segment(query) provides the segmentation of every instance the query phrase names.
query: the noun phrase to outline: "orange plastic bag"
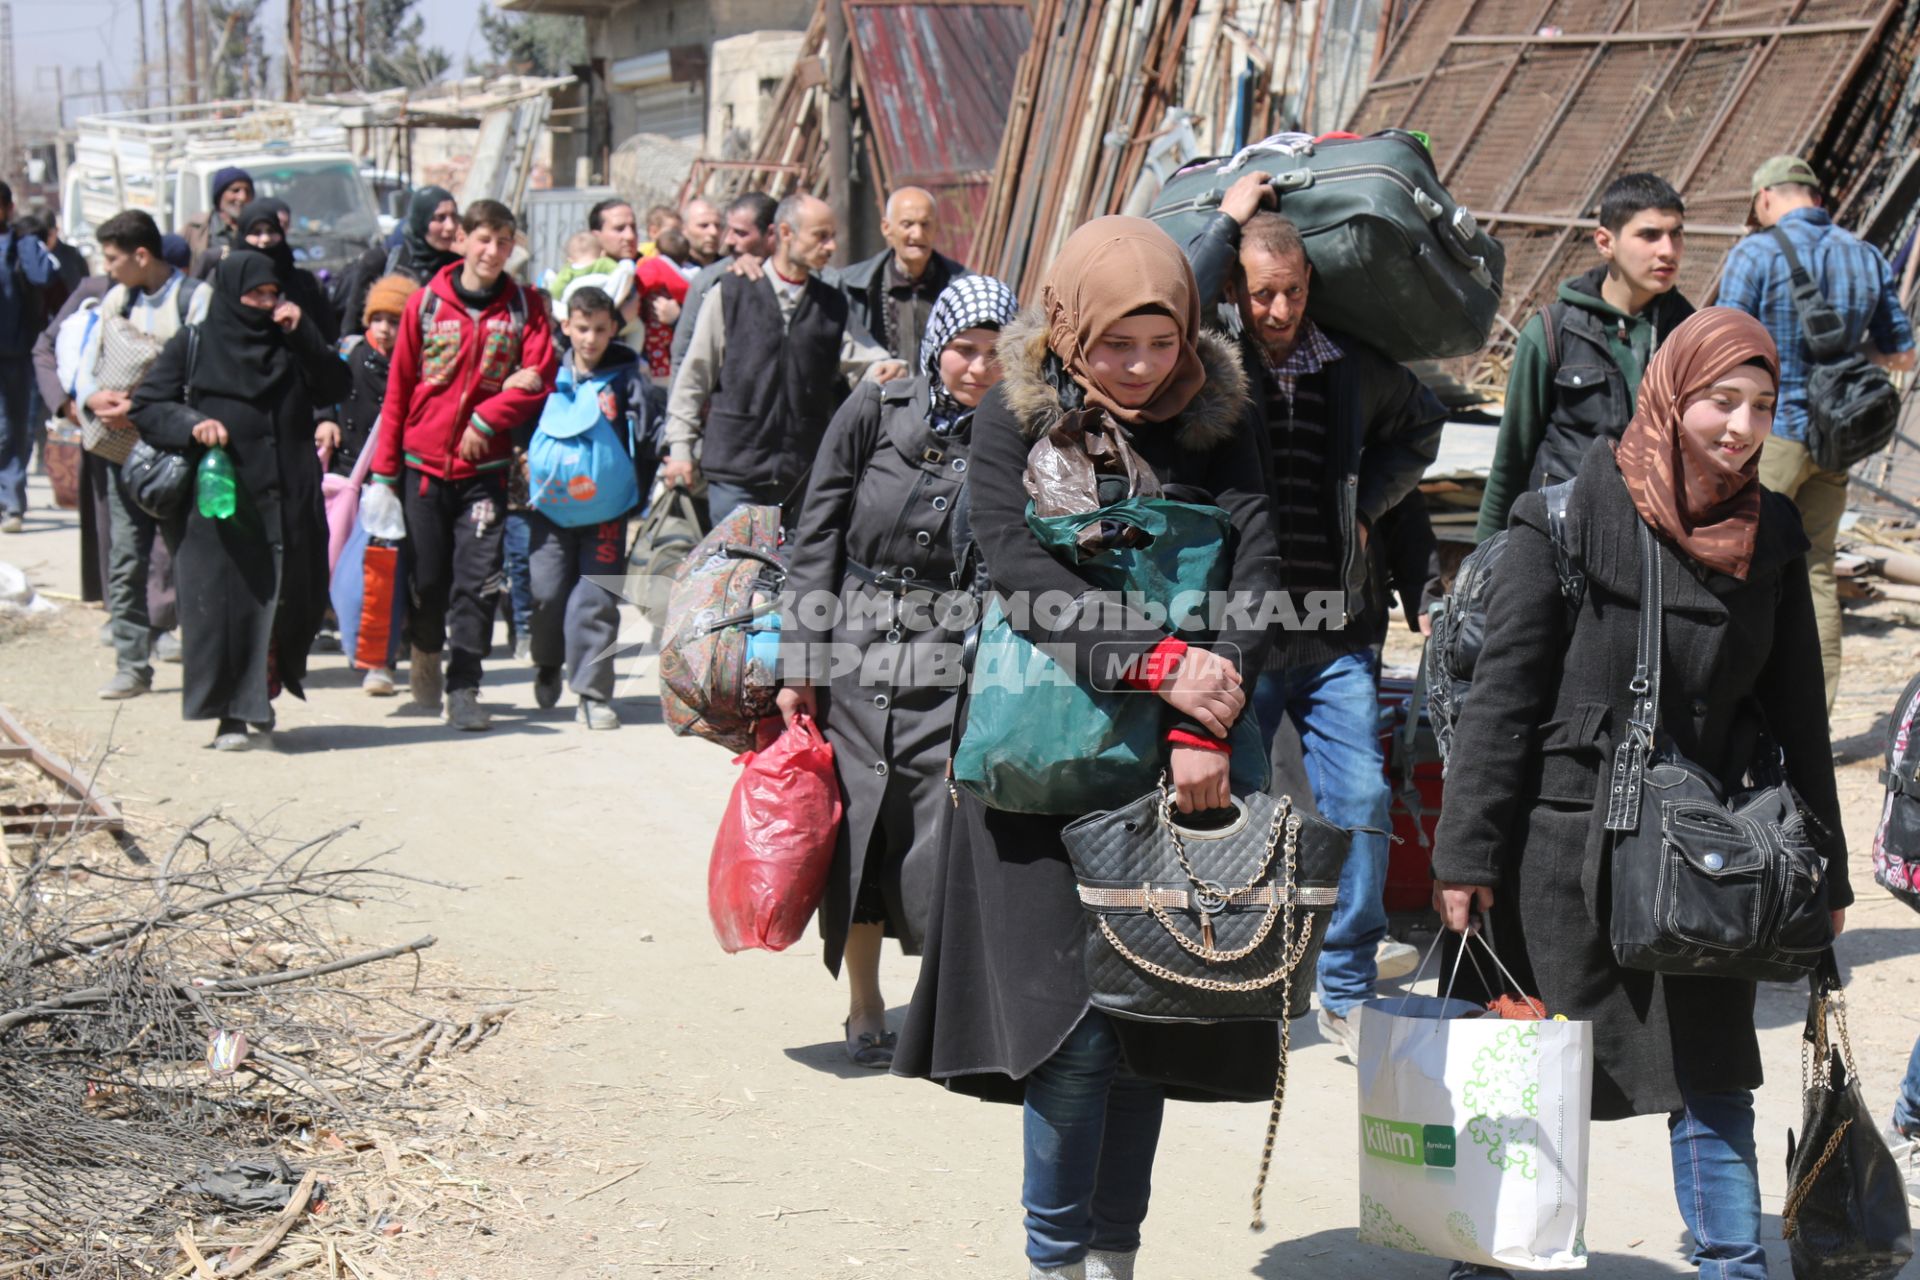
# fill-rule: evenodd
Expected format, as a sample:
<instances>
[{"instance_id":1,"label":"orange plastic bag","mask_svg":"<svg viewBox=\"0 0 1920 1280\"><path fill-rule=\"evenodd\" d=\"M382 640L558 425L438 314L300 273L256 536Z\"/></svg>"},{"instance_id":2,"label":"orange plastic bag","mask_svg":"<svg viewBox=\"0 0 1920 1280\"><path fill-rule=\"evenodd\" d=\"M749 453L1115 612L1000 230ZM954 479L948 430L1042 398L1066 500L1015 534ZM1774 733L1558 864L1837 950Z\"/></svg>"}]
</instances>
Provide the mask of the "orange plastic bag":
<instances>
[{"instance_id":1,"label":"orange plastic bag","mask_svg":"<svg viewBox=\"0 0 1920 1280\"><path fill-rule=\"evenodd\" d=\"M717 939L729 954L750 948L783 951L801 936L824 894L843 808L831 746L812 719L801 716L766 747L735 758L745 767L734 789L714 842L709 872L709 913Z\"/></svg>"}]
</instances>

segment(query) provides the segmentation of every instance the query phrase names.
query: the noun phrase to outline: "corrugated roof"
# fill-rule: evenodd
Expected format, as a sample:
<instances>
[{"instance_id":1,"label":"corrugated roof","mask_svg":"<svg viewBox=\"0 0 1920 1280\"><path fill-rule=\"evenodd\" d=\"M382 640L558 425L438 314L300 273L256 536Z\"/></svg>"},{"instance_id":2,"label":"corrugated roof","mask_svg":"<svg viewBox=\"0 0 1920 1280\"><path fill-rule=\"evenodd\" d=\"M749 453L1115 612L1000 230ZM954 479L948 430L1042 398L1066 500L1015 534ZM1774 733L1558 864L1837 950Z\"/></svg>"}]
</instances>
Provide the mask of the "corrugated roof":
<instances>
[{"instance_id":1,"label":"corrugated roof","mask_svg":"<svg viewBox=\"0 0 1920 1280\"><path fill-rule=\"evenodd\" d=\"M1392 125L1429 132L1443 181L1506 244L1505 318L1516 326L1552 296L1559 282L1596 262L1589 235L1600 192L1619 173L1649 169L1673 181L1687 201L1689 241L1679 284L1697 303L1710 299L1725 252L1741 235L1751 173L1766 156L1806 149L1820 136L1836 104L1898 0L1682 0L1656 5L1633 0L1421 0L1387 49L1377 76L1349 126L1361 133ZM1510 329L1495 333L1494 349L1510 346Z\"/></svg>"},{"instance_id":2,"label":"corrugated roof","mask_svg":"<svg viewBox=\"0 0 1920 1280\"><path fill-rule=\"evenodd\" d=\"M1011 103L1019 63L1031 40L1031 22L1024 2L899 4L853 0L849 5L851 41L866 109L864 117L873 133L883 186L889 189L910 185L925 186L941 199L944 218L942 250L964 261L972 244Z\"/></svg>"}]
</instances>

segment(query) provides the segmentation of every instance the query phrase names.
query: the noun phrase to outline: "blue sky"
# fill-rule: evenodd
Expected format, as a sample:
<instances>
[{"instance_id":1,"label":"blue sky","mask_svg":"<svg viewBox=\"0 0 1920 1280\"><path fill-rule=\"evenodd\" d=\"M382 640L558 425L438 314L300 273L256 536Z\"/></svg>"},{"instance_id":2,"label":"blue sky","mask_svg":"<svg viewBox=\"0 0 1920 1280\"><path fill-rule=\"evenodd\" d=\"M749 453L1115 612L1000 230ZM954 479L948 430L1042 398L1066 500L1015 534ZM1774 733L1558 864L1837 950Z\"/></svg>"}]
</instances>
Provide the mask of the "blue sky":
<instances>
[{"instance_id":1,"label":"blue sky","mask_svg":"<svg viewBox=\"0 0 1920 1280\"><path fill-rule=\"evenodd\" d=\"M108 91L129 85L131 66L137 55L136 0L13 0L16 92L21 103L49 100L53 91L52 67L64 67L69 94L81 80L91 89L96 65L104 63ZM478 14L488 0L422 0L417 11L425 18L427 43L440 45L452 54L456 71L464 70L466 55L479 55ZM278 57L285 21L284 0L268 0L262 23L276 57L275 80L279 78ZM159 57L159 4L168 2L177 18L179 0L147 0L149 55ZM69 116L99 109L97 98L71 102Z\"/></svg>"}]
</instances>

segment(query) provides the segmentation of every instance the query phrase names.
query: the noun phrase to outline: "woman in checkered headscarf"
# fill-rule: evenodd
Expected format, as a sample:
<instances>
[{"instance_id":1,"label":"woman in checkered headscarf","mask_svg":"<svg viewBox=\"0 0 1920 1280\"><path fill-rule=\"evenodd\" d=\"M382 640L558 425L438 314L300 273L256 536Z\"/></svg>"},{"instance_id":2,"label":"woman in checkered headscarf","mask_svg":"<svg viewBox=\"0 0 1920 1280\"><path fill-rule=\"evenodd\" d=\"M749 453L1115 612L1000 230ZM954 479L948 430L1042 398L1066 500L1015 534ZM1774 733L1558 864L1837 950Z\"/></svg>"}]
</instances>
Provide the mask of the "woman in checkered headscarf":
<instances>
[{"instance_id":1,"label":"woman in checkered headscarf","mask_svg":"<svg viewBox=\"0 0 1920 1280\"><path fill-rule=\"evenodd\" d=\"M955 583L953 524L965 490L972 411L1002 376L994 345L1018 309L1010 288L987 276L964 276L940 293L931 310L916 377L862 384L837 414L823 439L794 535L787 586L797 606L782 623L782 713L790 724L803 715L816 717L833 746L847 805L820 917L826 963L837 975L844 957L851 992L845 1044L852 1062L884 1070L893 1058L894 1035L887 1030L877 970L883 939L893 935L908 954L919 955L929 913L941 809L948 804L945 771L960 674L960 632L943 624L941 598Z\"/></svg>"}]
</instances>

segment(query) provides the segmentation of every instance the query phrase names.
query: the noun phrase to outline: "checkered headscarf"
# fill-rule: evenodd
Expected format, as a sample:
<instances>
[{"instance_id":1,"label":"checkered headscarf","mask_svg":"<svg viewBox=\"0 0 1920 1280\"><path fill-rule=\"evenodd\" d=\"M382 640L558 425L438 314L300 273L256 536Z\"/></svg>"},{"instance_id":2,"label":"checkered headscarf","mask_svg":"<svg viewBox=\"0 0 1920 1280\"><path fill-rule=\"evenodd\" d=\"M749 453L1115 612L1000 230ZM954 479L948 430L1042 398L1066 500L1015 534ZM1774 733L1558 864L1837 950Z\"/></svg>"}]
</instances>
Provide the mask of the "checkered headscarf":
<instances>
[{"instance_id":1,"label":"checkered headscarf","mask_svg":"<svg viewBox=\"0 0 1920 1280\"><path fill-rule=\"evenodd\" d=\"M971 412L951 397L939 377L939 356L946 345L958 334L972 328L1001 329L1016 317L1019 307L1013 291L999 279L983 275L966 275L955 280L937 297L930 312L920 352L920 368L929 380L929 420L936 432L948 433Z\"/></svg>"}]
</instances>

